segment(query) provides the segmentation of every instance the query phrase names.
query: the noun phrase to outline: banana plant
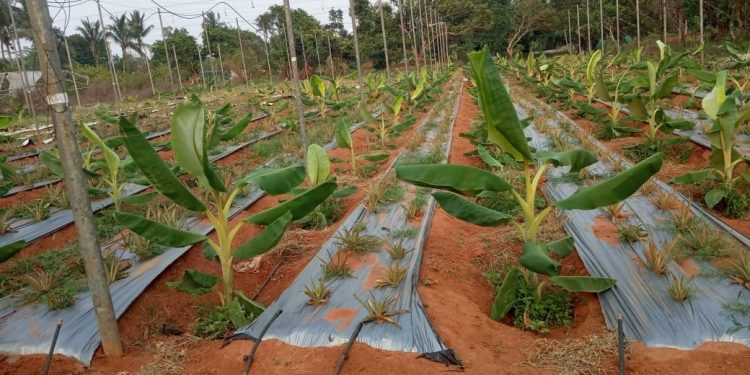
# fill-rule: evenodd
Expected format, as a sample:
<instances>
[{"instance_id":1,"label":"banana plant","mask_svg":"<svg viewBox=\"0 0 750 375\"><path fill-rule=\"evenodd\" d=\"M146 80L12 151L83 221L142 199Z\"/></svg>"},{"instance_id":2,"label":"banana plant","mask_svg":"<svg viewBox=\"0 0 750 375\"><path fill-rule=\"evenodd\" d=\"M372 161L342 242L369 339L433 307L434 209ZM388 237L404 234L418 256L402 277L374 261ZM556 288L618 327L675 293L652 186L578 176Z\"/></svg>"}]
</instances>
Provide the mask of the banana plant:
<instances>
[{"instance_id":1,"label":"banana plant","mask_svg":"<svg viewBox=\"0 0 750 375\"><path fill-rule=\"evenodd\" d=\"M368 89L370 94L377 96L380 91L385 87L386 82L385 77L381 74L374 74L374 73L367 76L365 83Z\"/></svg>"},{"instance_id":2,"label":"banana plant","mask_svg":"<svg viewBox=\"0 0 750 375\"><path fill-rule=\"evenodd\" d=\"M213 250L220 263L222 290L219 294L224 306L235 304L235 297L240 296L234 289L232 264L235 259L246 259L258 256L270 250L276 245L291 222L302 218L311 212L337 189L336 181L326 181L274 207L247 217L235 225L230 223L232 204L246 185L254 184L270 195L288 194L305 180L305 166L296 164L285 168L261 168L231 184L226 184L208 158L209 133L205 118L205 109L202 103L186 101L178 105L171 120L172 140L175 161L180 168L197 180L199 188L207 192L201 200L189 190L166 165L134 124L124 117L119 119L119 126L125 145L138 168L158 192L178 205L190 211L200 213L213 225L216 236L215 240L200 234L169 226L132 213L116 211L115 218L124 226L139 235L163 245L175 247L188 246L204 240L207 247ZM261 232L247 242L237 245L235 240L238 234L247 223L266 226Z\"/></svg>"},{"instance_id":3,"label":"banana plant","mask_svg":"<svg viewBox=\"0 0 750 375\"><path fill-rule=\"evenodd\" d=\"M120 210L122 201L122 196L125 186L120 176L121 165L122 165L119 155L112 149L100 138L98 134L87 125L83 123L82 128L82 135L98 148L104 156L105 162L103 166L108 176L101 176L100 178L108 187L108 194L112 200L116 210ZM91 156L93 153L93 149L87 153L87 158L88 162L84 164L84 170L88 169L86 164L91 165Z\"/></svg>"},{"instance_id":4,"label":"banana plant","mask_svg":"<svg viewBox=\"0 0 750 375\"><path fill-rule=\"evenodd\" d=\"M352 136L348 126L344 121L338 121L335 134L335 140L338 147L343 148L350 150L350 160L351 170L354 175L357 169L357 156L355 152Z\"/></svg>"},{"instance_id":5,"label":"banana plant","mask_svg":"<svg viewBox=\"0 0 750 375\"><path fill-rule=\"evenodd\" d=\"M750 159L742 156L735 146L737 128L750 119L750 105L741 106L737 104L737 98L742 95L741 90L735 90L727 95L726 91L727 71L722 71L716 74L714 88L702 101L702 109L713 123L708 134L711 144L712 154L710 158L710 167L696 172L691 172L675 177L671 182L682 185L694 184L709 181L713 182L713 187L706 192L704 199L707 206L712 208L724 201L728 201L743 193L738 192L736 185L741 178L750 182L750 176L747 172L737 173L737 168L743 163L750 164Z\"/></svg>"},{"instance_id":6,"label":"banana plant","mask_svg":"<svg viewBox=\"0 0 750 375\"><path fill-rule=\"evenodd\" d=\"M235 121L237 113L233 109L231 104L227 103L222 107L214 111L207 111L206 118L208 149L212 151L220 142L233 140L242 133L252 121L253 117L252 113L247 114L238 120ZM193 97L193 101L200 104L201 102L197 97Z\"/></svg>"},{"instance_id":7,"label":"banana plant","mask_svg":"<svg viewBox=\"0 0 750 375\"><path fill-rule=\"evenodd\" d=\"M563 258L573 251L573 240L569 237L549 243L538 242L538 230L545 219L555 208L567 210L577 209L589 210L610 205L622 201L633 194L660 169L663 157L660 153L647 159L632 168L594 186L583 188L567 198L556 202L539 211L535 206L539 185L549 167L569 166L571 172L577 172L595 163L597 159L591 152L580 149L561 152L532 152L506 89L485 47L482 51L469 54L470 65L479 93L480 104L489 140L497 147L523 165L525 187L519 191L514 186L498 175L482 169L462 165L442 164L396 167L397 178L415 185L439 190L431 195L447 213L460 219L481 226L496 226L512 221L524 241L523 254L518 260L519 266L513 267L507 274L493 305L492 318L498 320L505 316L513 305L519 286L515 279L521 270L547 275L551 282L569 291L602 292L612 287L617 281L602 277L560 276L560 263L552 257ZM523 221L517 222L513 216L480 205L463 197L475 197L484 192L500 193L510 192L521 209Z\"/></svg>"},{"instance_id":8,"label":"banana plant","mask_svg":"<svg viewBox=\"0 0 750 375\"><path fill-rule=\"evenodd\" d=\"M608 94L602 78L601 76L596 74L596 67L602 57L602 50L597 50L590 57L586 67L586 94L588 103L592 104L595 94L602 100L608 100Z\"/></svg>"},{"instance_id":9,"label":"banana plant","mask_svg":"<svg viewBox=\"0 0 750 375\"><path fill-rule=\"evenodd\" d=\"M321 117L325 118L328 107L328 99L330 98L330 94L327 89L327 86L324 80L317 75L313 75L307 80L303 81L303 85L304 91L308 98L303 98L303 102L305 105L318 107L318 111Z\"/></svg>"}]
</instances>

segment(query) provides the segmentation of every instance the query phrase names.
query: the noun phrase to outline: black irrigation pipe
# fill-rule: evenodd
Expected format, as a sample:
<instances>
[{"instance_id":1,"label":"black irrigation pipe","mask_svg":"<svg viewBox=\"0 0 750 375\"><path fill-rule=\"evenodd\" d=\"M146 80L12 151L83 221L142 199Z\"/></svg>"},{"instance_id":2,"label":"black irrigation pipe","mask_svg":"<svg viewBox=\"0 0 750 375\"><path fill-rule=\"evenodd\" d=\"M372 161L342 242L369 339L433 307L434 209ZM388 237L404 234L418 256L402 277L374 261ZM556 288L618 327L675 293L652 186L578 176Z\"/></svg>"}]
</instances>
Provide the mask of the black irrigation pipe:
<instances>
[{"instance_id":1,"label":"black irrigation pipe","mask_svg":"<svg viewBox=\"0 0 750 375\"><path fill-rule=\"evenodd\" d=\"M50 348L48 355L46 359L44 368L43 375L48 375L49 371L53 357L55 348L63 322L62 318L58 322L56 326L55 331Z\"/></svg>"},{"instance_id":2,"label":"black irrigation pipe","mask_svg":"<svg viewBox=\"0 0 750 375\"><path fill-rule=\"evenodd\" d=\"M335 375L339 375L342 369L345 362L349 358L349 353L361 330L364 325L367 321L364 320L359 322L356 328L353 332L342 353L338 360L335 368L333 374Z\"/></svg>"},{"instance_id":3,"label":"black irrigation pipe","mask_svg":"<svg viewBox=\"0 0 750 375\"><path fill-rule=\"evenodd\" d=\"M246 362L243 370L243 374L247 375L249 372L256 352L262 340L262 339L266 332L276 319L280 316L283 311L282 310L278 310L267 324L266 324L254 343L250 353L242 359Z\"/></svg>"},{"instance_id":4,"label":"black irrigation pipe","mask_svg":"<svg viewBox=\"0 0 750 375\"><path fill-rule=\"evenodd\" d=\"M284 261L283 255L280 260L276 263L274 267L269 274L264 280L260 286L258 287L254 293L250 298L251 300L255 300L272 279L275 274L282 265Z\"/></svg>"}]
</instances>

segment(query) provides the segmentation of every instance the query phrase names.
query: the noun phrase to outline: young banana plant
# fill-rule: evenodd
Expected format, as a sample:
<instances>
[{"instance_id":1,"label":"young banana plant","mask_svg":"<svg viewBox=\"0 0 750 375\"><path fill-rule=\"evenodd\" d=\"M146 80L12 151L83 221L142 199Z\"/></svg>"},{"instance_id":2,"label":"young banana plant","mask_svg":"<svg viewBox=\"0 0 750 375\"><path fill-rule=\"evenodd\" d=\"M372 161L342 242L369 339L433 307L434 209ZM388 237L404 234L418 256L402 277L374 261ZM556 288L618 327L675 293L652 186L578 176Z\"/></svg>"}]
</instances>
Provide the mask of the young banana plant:
<instances>
[{"instance_id":1,"label":"young banana plant","mask_svg":"<svg viewBox=\"0 0 750 375\"><path fill-rule=\"evenodd\" d=\"M599 75L596 75L596 67L602 57L602 51L597 49L591 56L587 64L586 71L586 86L587 100L590 105L593 101L595 94L601 97L601 93L606 93L606 87L603 87L603 81Z\"/></svg>"},{"instance_id":2,"label":"young banana plant","mask_svg":"<svg viewBox=\"0 0 750 375\"><path fill-rule=\"evenodd\" d=\"M115 217L121 224L137 234L155 242L172 247L183 247L202 241L214 252L221 266L221 282L223 286L220 296L224 305L234 304L238 294L234 289L232 264L234 260L252 258L267 252L276 245L291 222L302 218L312 211L337 189L336 181L326 181L274 207L249 216L235 224L230 223L232 206L239 193L248 185L255 185L270 195L288 194L305 180L305 166L295 165L280 169L262 168L231 184L226 184L208 160L209 128L205 119L205 107L199 102L182 102L177 107L171 120L172 140L175 161L179 167L196 180L200 188L207 192L201 200L189 190L166 165L140 132L128 119L121 117L118 123L124 143L138 168L158 192L178 205L190 211L201 213L214 227L216 238L212 239L200 234L169 226L132 213L116 210ZM240 231L248 223L265 226L260 233L245 243L236 244L236 238ZM218 278L208 275L214 278L208 289L212 289ZM190 275L198 275L197 270Z\"/></svg>"},{"instance_id":3,"label":"young banana plant","mask_svg":"<svg viewBox=\"0 0 750 375\"><path fill-rule=\"evenodd\" d=\"M98 135L98 134L87 125L83 123L82 130L83 136L89 140L93 144L98 147L104 156L105 163L104 165L107 175L101 177L102 181L106 184L109 189L108 193L114 205L116 210L121 210L122 194L125 186L119 174L121 167L121 161L118 154L107 145ZM93 149L88 152L89 157L86 158L90 160L90 155L93 153Z\"/></svg>"},{"instance_id":4,"label":"young banana plant","mask_svg":"<svg viewBox=\"0 0 750 375\"><path fill-rule=\"evenodd\" d=\"M317 75L313 75L307 80L303 81L303 85L305 93L309 98L303 98L303 102L305 105L318 107L318 111L321 117L325 118L326 116L329 94L325 81Z\"/></svg>"},{"instance_id":5,"label":"young banana plant","mask_svg":"<svg viewBox=\"0 0 750 375\"><path fill-rule=\"evenodd\" d=\"M399 123L402 106L404 100L404 96L397 96L393 98L393 103L391 104L386 103L384 104L386 112L391 115L391 119L390 124L386 124L385 118L381 116L380 120L380 124L378 130L382 149L385 150L386 148L386 137L393 131L392 127Z\"/></svg>"},{"instance_id":6,"label":"young banana plant","mask_svg":"<svg viewBox=\"0 0 750 375\"><path fill-rule=\"evenodd\" d=\"M570 237L549 243L539 243L538 238L539 228L545 219L555 208L568 210L575 209L588 210L606 206L622 201L633 194L661 168L662 154L654 155L632 168L597 185L581 189L566 199L558 201L539 211L535 206L539 185L549 167L568 166L573 173L596 163L596 157L589 151L578 149L561 152L532 152L508 94L486 49L469 54L469 60L479 93L480 104L489 141L524 165L524 188L519 190L498 175L482 169L461 165L443 164L396 167L397 178L415 185L443 190L431 194L440 206L449 214L467 222L483 226L497 226L512 220L524 241L523 254L518 260L519 266L529 271L549 276L550 282L570 291L600 292L611 288L616 280L598 277L560 276L560 264L553 257L562 258L573 252L573 242ZM496 193L511 192L522 212L524 221L516 222L513 216L477 204L463 197L474 197L485 191ZM492 311L492 318L498 320L507 314L516 299L519 286L515 279L522 269L514 267L507 275L496 297Z\"/></svg>"},{"instance_id":7,"label":"young banana plant","mask_svg":"<svg viewBox=\"0 0 750 375\"><path fill-rule=\"evenodd\" d=\"M736 187L737 182L741 179L750 180L750 174L744 172L738 175L737 169L742 163L750 164L748 157L743 157L735 146L737 128L750 119L750 105L739 106L736 101L742 94L740 90L734 90L728 96L726 92L727 72L723 71L716 74L714 89L702 101L702 109L713 123L708 134L711 144L712 154L710 160L710 167L700 171L692 172L675 177L671 182L683 185L699 183L706 181L712 181L715 185L705 193L705 202L708 207L712 208L723 201L733 199L738 193Z\"/></svg>"}]
</instances>

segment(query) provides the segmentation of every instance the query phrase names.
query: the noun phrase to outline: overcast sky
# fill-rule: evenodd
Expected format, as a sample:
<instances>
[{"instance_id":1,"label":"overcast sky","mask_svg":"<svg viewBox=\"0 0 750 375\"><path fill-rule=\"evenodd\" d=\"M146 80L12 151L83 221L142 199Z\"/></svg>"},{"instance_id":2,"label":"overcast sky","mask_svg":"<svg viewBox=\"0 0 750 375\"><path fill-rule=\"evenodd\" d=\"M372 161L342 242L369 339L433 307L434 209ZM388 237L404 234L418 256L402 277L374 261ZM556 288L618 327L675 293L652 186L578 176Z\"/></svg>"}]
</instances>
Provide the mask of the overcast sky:
<instances>
[{"instance_id":1,"label":"overcast sky","mask_svg":"<svg viewBox=\"0 0 750 375\"><path fill-rule=\"evenodd\" d=\"M100 0L105 25L111 24L110 14L117 16L135 10L139 10L146 14L148 24L154 25L154 29L146 38L147 43L160 39L159 21L157 13L158 6L154 2L162 6L162 16L164 27L185 28L193 35L198 37L201 32L201 17L190 19L181 18L177 15L165 12L164 8L182 16L192 17L199 16L202 11L212 10L219 15L221 20L231 25L235 25L235 18L239 18L240 28L252 30L242 18L254 24L255 17L267 11L271 5L283 5L283 0L236 0L214 1L184 0ZM54 25L64 31L66 35L74 34L81 21L88 18L93 21L98 20L98 12L95 0L47 0L50 7L50 13L54 20ZM346 29L351 29L348 16L348 0L290 0L291 7L303 9L323 23L327 23L329 8L344 9L344 20ZM113 48L115 54L118 48ZM238 14L232 8L236 9Z\"/></svg>"}]
</instances>

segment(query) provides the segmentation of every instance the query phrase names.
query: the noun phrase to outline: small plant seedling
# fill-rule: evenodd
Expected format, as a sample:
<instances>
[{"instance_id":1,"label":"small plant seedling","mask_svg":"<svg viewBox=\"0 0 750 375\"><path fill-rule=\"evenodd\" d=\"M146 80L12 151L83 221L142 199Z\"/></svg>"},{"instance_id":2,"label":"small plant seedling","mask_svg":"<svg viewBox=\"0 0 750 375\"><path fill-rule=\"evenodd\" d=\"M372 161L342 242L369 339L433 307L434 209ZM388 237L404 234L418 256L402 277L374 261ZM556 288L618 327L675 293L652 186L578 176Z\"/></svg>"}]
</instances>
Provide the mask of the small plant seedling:
<instances>
[{"instance_id":1,"label":"small plant seedling","mask_svg":"<svg viewBox=\"0 0 750 375\"><path fill-rule=\"evenodd\" d=\"M690 284L691 280L680 276L671 276L670 279L670 285L668 291L673 300L679 302L683 302L693 297L694 295L694 291Z\"/></svg>"},{"instance_id":2,"label":"small plant seedling","mask_svg":"<svg viewBox=\"0 0 750 375\"><path fill-rule=\"evenodd\" d=\"M319 279L317 282L313 280L309 286L305 286L304 294L309 298L306 304L316 306L326 304L332 292L328 286L323 279Z\"/></svg>"},{"instance_id":3,"label":"small plant seedling","mask_svg":"<svg viewBox=\"0 0 750 375\"><path fill-rule=\"evenodd\" d=\"M730 278L733 282L742 286L747 289L750 289L750 256L746 252L742 252L738 254L738 258L732 263L729 269L730 274Z\"/></svg>"},{"instance_id":4,"label":"small plant seedling","mask_svg":"<svg viewBox=\"0 0 750 375\"><path fill-rule=\"evenodd\" d=\"M334 238L336 239L336 243L342 250L349 250L355 253L361 254L364 253L377 250L382 241L380 238L366 233L366 227L361 221L350 228L342 230L344 232Z\"/></svg>"},{"instance_id":5,"label":"small plant seedling","mask_svg":"<svg viewBox=\"0 0 750 375\"><path fill-rule=\"evenodd\" d=\"M370 185L366 199L366 208L371 212L375 212L380 204L384 204L396 202L402 199L405 193L405 188L398 183L393 174L389 174L380 181L375 182Z\"/></svg>"},{"instance_id":6,"label":"small plant seedling","mask_svg":"<svg viewBox=\"0 0 750 375\"><path fill-rule=\"evenodd\" d=\"M127 260L119 258L116 254L112 254L105 259L105 266L107 274L108 281L110 284L118 280L125 278L128 274L127 270L132 266L131 262Z\"/></svg>"},{"instance_id":7,"label":"small plant seedling","mask_svg":"<svg viewBox=\"0 0 750 375\"><path fill-rule=\"evenodd\" d=\"M406 255L412 251L411 249L407 249L403 244L405 239L401 238L398 242L388 242L386 246L386 250L390 257L394 260L399 260L403 259Z\"/></svg>"},{"instance_id":8,"label":"small plant seedling","mask_svg":"<svg viewBox=\"0 0 750 375\"><path fill-rule=\"evenodd\" d=\"M651 196L656 193L658 187L657 186L653 181L648 181L641 186L640 191L641 195L646 196Z\"/></svg>"},{"instance_id":9,"label":"small plant seedling","mask_svg":"<svg viewBox=\"0 0 750 375\"><path fill-rule=\"evenodd\" d=\"M37 267L32 273L20 276L22 281L30 289L24 292L23 297L26 302L33 302L42 301L47 304L51 310L61 309L71 306L75 300L73 291L65 285L66 281L61 268L50 273L41 267Z\"/></svg>"},{"instance_id":10,"label":"small plant seedling","mask_svg":"<svg viewBox=\"0 0 750 375\"><path fill-rule=\"evenodd\" d=\"M53 206L61 209L65 209L70 208L70 202L66 192L60 184L53 187L46 187L45 198L49 204Z\"/></svg>"},{"instance_id":11,"label":"small plant seedling","mask_svg":"<svg viewBox=\"0 0 750 375\"><path fill-rule=\"evenodd\" d=\"M330 253L328 253L328 260L322 260L323 274L323 280L327 281L335 279L344 279L352 277L352 272L347 263L349 256L349 252L343 252L341 256L334 256Z\"/></svg>"},{"instance_id":12,"label":"small plant seedling","mask_svg":"<svg viewBox=\"0 0 750 375\"><path fill-rule=\"evenodd\" d=\"M605 207L605 211L611 220L613 224L615 224L622 220L626 219L631 214L625 211L623 202L618 202L618 203Z\"/></svg>"},{"instance_id":13,"label":"small plant seedling","mask_svg":"<svg viewBox=\"0 0 750 375\"><path fill-rule=\"evenodd\" d=\"M640 241L646 238L648 234L644 228L640 225L626 225L618 228L618 236L620 241L627 242L635 242Z\"/></svg>"},{"instance_id":14,"label":"small plant seedling","mask_svg":"<svg viewBox=\"0 0 750 375\"><path fill-rule=\"evenodd\" d=\"M418 233L418 229L413 227L408 226L406 227L391 231L389 237L393 238L394 239L399 239L412 238L416 237Z\"/></svg>"},{"instance_id":15,"label":"small plant seedling","mask_svg":"<svg viewBox=\"0 0 750 375\"><path fill-rule=\"evenodd\" d=\"M672 213L672 220L675 230L679 233L684 233L688 232L689 228L694 227L695 219L688 205L682 205L676 213Z\"/></svg>"},{"instance_id":16,"label":"small plant seedling","mask_svg":"<svg viewBox=\"0 0 750 375\"><path fill-rule=\"evenodd\" d=\"M5 234L7 233L8 229L8 220L10 219L12 212L12 210L7 208L0 208L0 235Z\"/></svg>"},{"instance_id":17,"label":"small plant seedling","mask_svg":"<svg viewBox=\"0 0 750 375\"><path fill-rule=\"evenodd\" d=\"M680 243L681 246L680 251L681 256L691 256L701 260L705 260L724 256L732 247L721 232L705 223L699 222L694 222L691 226L687 228L684 234L684 238Z\"/></svg>"},{"instance_id":18,"label":"small plant seedling","mask_svg":"<svg viewBox=\"0 0 750 375\"><path fill-rule=\"evenodd\" d=\"M673 210L677 204L676 198L673 192L670 193L660 189L656 193L651 202L658 208L663 211L667 212Z\"/></svg>"},{"instance_id":19,"label":"small plant seedling","mask_svg":"<svg viewBox=\"0 0 750 375\"><path fill-rule=\"evenodd\" d=\"M662 250L659 250L658 245L654 239L650 239L644 243L644 250L645 264L649 270L659 275L665 274L668 269L668 264L671 258L671 253L679 238L675 238L670 244L664 246Z\"/></svg>"},{"instance_id":20,"label":"small plant seedling","mask_svg":"<svg viewBox=\"0 0 750 375\"><path fill-rule=\"evenodd\" d=\"M390 287L395 288L401 283L404 278L406 274L407 269L403 267L397 262L393 262L388 265L382 268L384 272L384 277L375 280L375 286L379 288L384 287Z\"/></svg>"},{"instance_id":21,"label":"small plant seedling","mask_svg":"<svg viewBox=\"0 0 750 375\"><path fill-rule=\"evenodd\" d=\"M43 199L39 199L37 200L23 204L20 209L16 213L16 215L25 218L32 220L37 222L42 221L48 218L50 213L50 203Z\"/></svg>"},{"instance_id":22,"label":"small plant seedling","mask_svg":"<svg viewBox=\"0 0 750 375\"><path fill-rule=\"evenodd\" d=\"M408 312L407 309L392 310L393 305L397 302L397 297L391 296L390 292L384 295L382 299L377 299L371 291L369 298L365 301L363 301L356 295L354 295L355 299L364 307L368 314L364 321L365 322L390 323L395 325L400 328L393 318L395 316Z\"/></svg>"}]
</instances>

